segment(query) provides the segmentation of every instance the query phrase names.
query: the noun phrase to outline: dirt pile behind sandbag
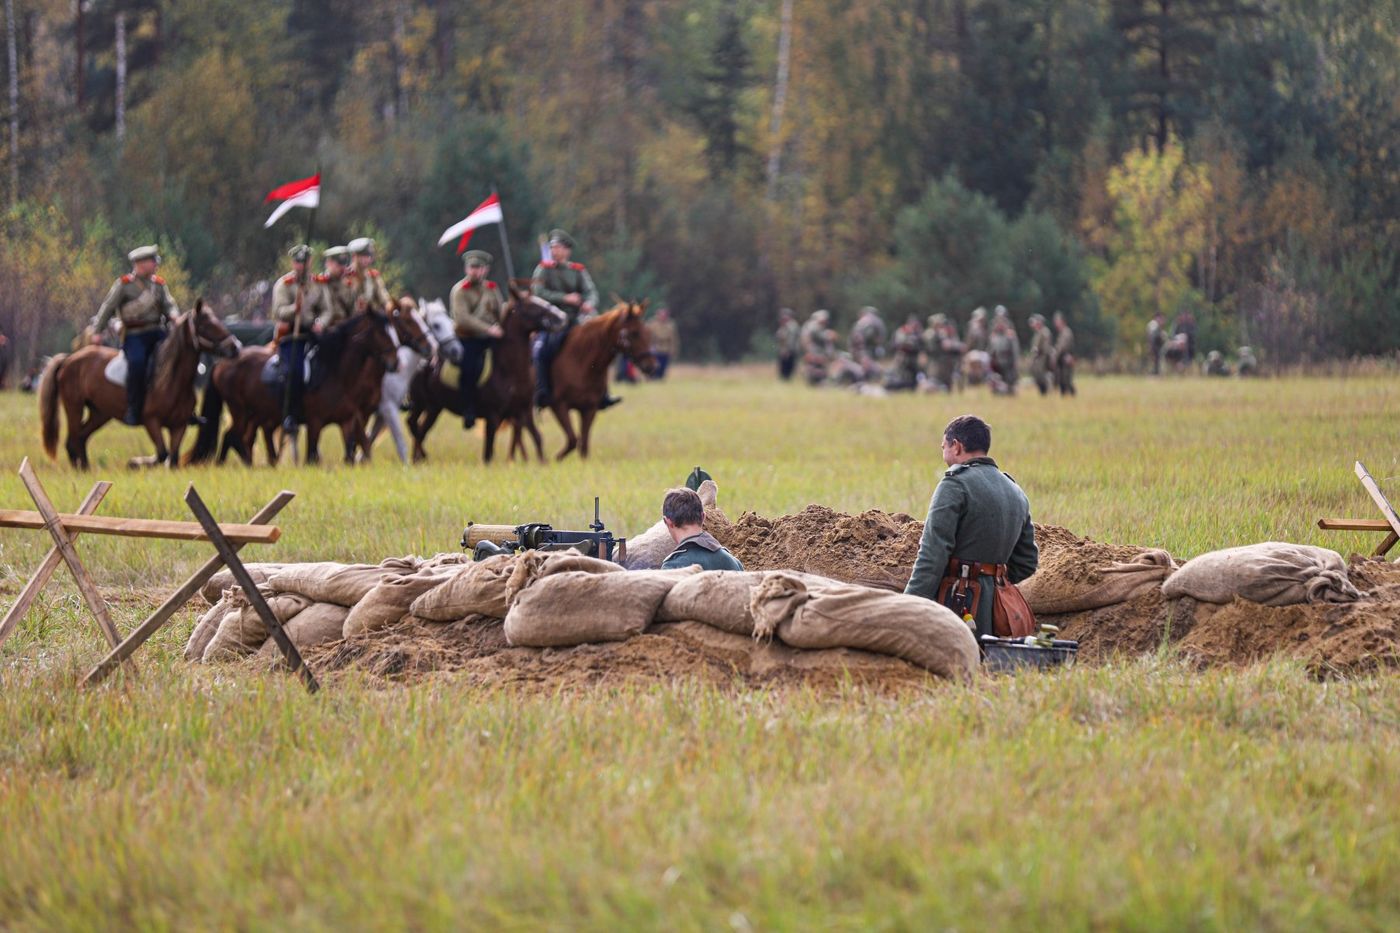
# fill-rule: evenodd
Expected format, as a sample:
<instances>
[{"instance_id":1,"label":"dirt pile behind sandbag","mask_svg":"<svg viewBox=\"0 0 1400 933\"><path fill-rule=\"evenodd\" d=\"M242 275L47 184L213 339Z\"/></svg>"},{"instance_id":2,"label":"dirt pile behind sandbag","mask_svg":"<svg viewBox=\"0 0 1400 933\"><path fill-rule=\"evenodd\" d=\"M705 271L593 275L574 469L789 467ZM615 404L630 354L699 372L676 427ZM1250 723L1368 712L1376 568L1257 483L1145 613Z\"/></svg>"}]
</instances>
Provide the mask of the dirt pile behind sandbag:
<instances>
[{"instance_id":1,"label":"dirt pile behind sandbag","mask_svg":"<svg viewBox=\"0 0 1400 933\"><path fill-rule=\"evenodd\" d=\"M676 545L664 521L660 520L642 533L627 538L627 557L624 564L628 570L658 569L666 557L674 550ZM728 520L717 504L718 488L713 480L704 480L696 491L704 508L703 528L712 533L717 525L728 525ZM661 503L658 499L658 512Z\"/></svg>"},{"instance_id":2,"label":"dirt pile behind sandbag","mask_svg":"<svg viewBox=\"0 0 1400 933\"><path fill-rule=\"evenodd\" d=\"M717 523L709 531L742 562L745 570L796 570L843 581L902 589L912 569L923 528L922 522L904 513L886 513L876 509L854 515L837 512L824 506L812 505L797 514L771 519L747 511L734 523Z\"/></svg>"},{"instance_id":3,"label":"dirt pile behind sandbag","mask_svg":"<svg viewBox=\"0 0 1400 933\"><path fill-rule=\"evenodd\" d=\"M1175 560L1164 550L1104 544L1076 536L1057 526L1040 525L1035 528L1040 557L1036 573L1018 585L1029 606L1037 615L1070 613L1116 605L1157 590L1176 567Z\"/></svg>"}]
</instances>

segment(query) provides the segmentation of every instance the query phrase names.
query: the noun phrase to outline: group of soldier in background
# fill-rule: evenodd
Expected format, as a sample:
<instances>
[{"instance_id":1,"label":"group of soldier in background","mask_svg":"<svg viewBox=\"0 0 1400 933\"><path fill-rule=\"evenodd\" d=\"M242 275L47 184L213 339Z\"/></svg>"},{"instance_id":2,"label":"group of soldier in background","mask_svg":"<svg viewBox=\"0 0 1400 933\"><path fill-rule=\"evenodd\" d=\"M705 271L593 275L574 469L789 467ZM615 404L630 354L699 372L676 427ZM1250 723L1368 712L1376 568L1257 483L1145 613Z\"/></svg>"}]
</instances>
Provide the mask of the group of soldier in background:
<instances>
[{"instance_id":1,"label":"group of soldier in background","mask_svg":"<svg viewBox=\"0 0 1400 933\"><path fill-rule=\"evenodd\" d=\"M1028 320L1032 334L1029 350L1024 355L1017 330L1006 307L998 304L991 315L982 306L972 311L965 336L960 335L957 323L945 313L934 313L923 324L912 314L891 335L877 308L863 307L848 336L846 350L842 351L828 311L817 310L800 326L792 309L781 309L776 335L780 379L790 380L800 364L803 378L811 385L827 384L879 386L888 391L948 392L986 383L995 394L1015 394L1023 371L1028 371L1041 396L1057 390L1061 395L1074 395L1074 335L1063 313L1055 313L1050 324L1038 313Z\"/></svg>"},{"instance_id":2,"label":"group of soldier in background","mask_svg":"<svg viewBox=\"0 0 1400 933\"><path fill-rule=\"evenodd\" d=\"M1170 370L1184 372L1193 367L1196 356L1196 322L1193 314L1188 309L1177 316L1168 335L1164 314L1158 313L1148 322L1146 330L1147 366L1152 376L1160 375L1164 365ZM1236 364L1233 369L1220 351L1212 350L1206 356L1202 370L1206 376L1223 377L1234 375L1245 377L1257 375L1259 367L1258 361L1250 345L1238 348Z\"/></svg>"}]
</instances>

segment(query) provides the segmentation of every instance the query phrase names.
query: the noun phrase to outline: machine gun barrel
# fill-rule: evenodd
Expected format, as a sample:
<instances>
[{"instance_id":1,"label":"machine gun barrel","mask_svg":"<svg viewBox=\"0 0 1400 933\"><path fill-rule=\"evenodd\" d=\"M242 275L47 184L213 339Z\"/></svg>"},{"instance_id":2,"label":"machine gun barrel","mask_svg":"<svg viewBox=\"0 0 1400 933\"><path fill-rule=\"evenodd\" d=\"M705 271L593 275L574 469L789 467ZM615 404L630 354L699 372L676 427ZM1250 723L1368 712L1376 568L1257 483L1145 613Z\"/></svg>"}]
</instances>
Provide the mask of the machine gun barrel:
<instances>
[{"instance_id":1,"label":"machine gun barrel","mask_svg":"<svg viewBox=\"0 0 1400 933\"><path fill-rule=\"evenodd\" d=\"M517 526L509 525L474 524L467 525L462 540L462 546L467 549L474 549L479 543L486 541L497 543L501 541L515 539L517 535Z\"/></svg>"}]
</instances>

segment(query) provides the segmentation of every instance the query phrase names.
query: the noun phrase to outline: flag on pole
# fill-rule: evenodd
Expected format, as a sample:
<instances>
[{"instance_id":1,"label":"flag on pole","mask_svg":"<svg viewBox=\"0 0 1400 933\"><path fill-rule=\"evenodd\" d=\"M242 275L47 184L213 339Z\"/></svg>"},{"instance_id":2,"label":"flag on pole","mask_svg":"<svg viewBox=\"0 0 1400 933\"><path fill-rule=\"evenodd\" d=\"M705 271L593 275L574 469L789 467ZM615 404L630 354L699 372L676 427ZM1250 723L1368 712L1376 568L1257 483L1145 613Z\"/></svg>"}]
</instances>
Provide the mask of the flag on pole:
<instances>
[{"instance_id":1,"label":"flag on pole","mask_svg":"<svg viewBox=\"0 0 1400 933\"><path fill-rule=\"evenodd\" d=\"M319 172L311 177L285 184L276 188L266 196L265 202L281 201L264 225L269 228L293 207L302 207L315 208L319 205L320 176Z\"/></svg>"},{"instance_id":2,"label":"flag on pole","mask_svg":"<svg viewBox=\"0 0 1400 933\"><path fill-rule=\"evenodd\" d=\"M543 236L539 236L538 241L540 252L540 263L548 261L552 258L547 239Z\"/></svg>"},{"instance_id":3,"label":"flag on pole","mask_svg":"<svg viewBox=\"0 0 1400 933\"><path fill-rule=\"evenodd\" d=\"M467 217L447 229L440 238L437 245L441 246L460 236L461 238L456 251L459 255L464 252L474 230L482 226L503 222L503 214L498 195L493 193L473 210Z\"/></svg>"}]
</instances>

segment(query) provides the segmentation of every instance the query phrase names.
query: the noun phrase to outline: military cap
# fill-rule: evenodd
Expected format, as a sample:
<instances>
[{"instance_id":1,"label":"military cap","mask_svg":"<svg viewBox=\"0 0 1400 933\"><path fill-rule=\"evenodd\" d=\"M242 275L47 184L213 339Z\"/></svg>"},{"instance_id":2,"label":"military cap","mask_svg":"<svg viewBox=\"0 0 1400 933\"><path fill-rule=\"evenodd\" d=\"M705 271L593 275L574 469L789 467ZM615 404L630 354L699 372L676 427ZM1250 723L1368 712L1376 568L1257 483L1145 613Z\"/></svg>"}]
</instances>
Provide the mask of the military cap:
<instances>
[{"instance_id":1,"label":"military cap","mask_svg":"<svg viewBox=\"0 0 1400 933\"><path fill-rule=\"evenodd\" d=\"M148 245L136 248L130 251L127 256L128 260L134 263L135 262L147 259L155 259L158 263L160 259L157 245Z\"/></svg>"},{"instance_id":2,"label":"military cap","mask_svg":"<svg viewBox=\"0 0 1400 933\"><path fill-rule=\"evenodd\" d=\"M995 306L994 313L996 317L1006 317L1008 314L1008 309L1003 305L999 304Z\"/></svg>"},{"instance_id":3,"label":"military cap","mask_svg":"<svg viewBox=\"0 0 1400 933\"><path fill-rule=\"evenodd\" d=\"M296 262L306 262L312 256L312 250L308 245L300 244L292 248L288 251L288 255Z\"/></svg>"},{"instance_id":4,"label":"military cap","mask_svg":"<svg viewBox=\"0 0 1400 933\"><path fill-rule=\"evenodd\" d=\"M1041 313L1033 313L1029 319L1029 323L1035 323L1046 324L1046 319Z\"/></svg>"},{"instance_id":5,"label":"military cap","mask_svg":"<svg viewBox=\"0 0 1400 933\"><path fill-rule=\"evenodd\" d=\"M793 309L784 307L779 310L779 317L782 319L791 318L795 316Z\"/></svg>"},{"instance_id":6,"label":"military cap","mask_svg":"<svg viewBox=\"0 0 1400 933\"><path fill-rule=\"evenodd\" d=\"M824 309L819 309L813 313L813 318L823 322L829 321L830 316L830 312Z\"/></svg>"},{"instance_id":7,"label":"military cap","mask_svg":"<svg viewBox=\"0 0 1400 933\"><path fill-rule=\"evenodd\" d=\"M374 242L371 238L365 237L360 237L350 241L347 246L348 251L353 254L369 254L373 252L374 246Z\"/></svg>"},{"instance_id":8,"label":"military cap","mask_svg":"<svg viewBox=\"0 0 1400 933\"><path fill-rule=\"evenodd\" d=\"M479 265L490 266L493 261L493 257L489 252L482 250L469 250L463 255L464 265Z\"/></svg>"},{"instance_id":9,"label":"military cap","mask_svg":"<svg viewBox=\"0 0 1400 933\"><path fill-rule=\"evenodd\" d=\"M879 310L873 306L863 306L860 311L860 315L872 314L879 316Z\"/></svg>"},{"instance_id":10,"label":"military cap","mask_svg":"<svg viewBox=\"0 0 1400 933\"><path fill-rule=\"evenodd\" d=\"M333 260L344 265L346 257L349 255L349 250L344 246L336 246L326 249L323 253L323 259L328 260Z\"/></svg>"},{"instance_id":11,"label":"military cap","mask_svg":"<svg viewBox=\"0 0 1400 933\"><path fill-rule=\"evenodd\" d=\"M978 306L980 307L974 309L970 317L975 320L985 318L987 313L985 307Z\"/></svg>"},{"instance_id":12,"label":"military cap","mask_svg":"<svg viewBox=\"0 0 1400 933\"><path fill-rule=\"evenodd\" d=\"M928 323L932 326L939 326L945 324L947 321L947 316L943 313L935 313L928 316Z\"/></svg>"},{"instance_id":13,"label":"military cap","mask_svg":"<svg viewBox=\"0 0 1400 933\"><path fill-rule=\"evenodd\" d=\"M565 231L559 228L554 228L549 235L549 243L552 245L557 243L572 249L575 244L573 238Z\"/></svg>"}]
</instances>

